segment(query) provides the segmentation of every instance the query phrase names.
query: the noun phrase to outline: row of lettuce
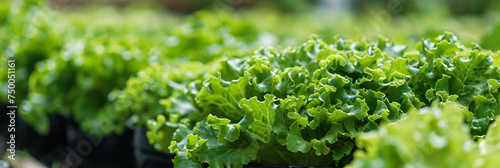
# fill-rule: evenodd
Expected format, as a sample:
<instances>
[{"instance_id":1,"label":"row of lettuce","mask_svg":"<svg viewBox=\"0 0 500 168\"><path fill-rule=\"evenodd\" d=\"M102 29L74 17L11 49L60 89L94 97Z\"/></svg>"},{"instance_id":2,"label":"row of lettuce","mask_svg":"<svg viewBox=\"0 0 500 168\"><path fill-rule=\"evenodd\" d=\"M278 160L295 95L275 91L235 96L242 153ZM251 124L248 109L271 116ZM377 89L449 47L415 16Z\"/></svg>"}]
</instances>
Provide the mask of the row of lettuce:
<instances>
[{"instance_id":1,"label":"row of lettuce","mask_svg":"<svg viewBox=\"0 0 500 168\"><path fill-rule=\"evenodd\" d=\"M445 33L436 38L423 39L414 47L396 44L382 37L375 42L347 40L335 36L330 44L313 35L303 44L281 50L270 47L258 48L270 36L249 22L221 13L216 15L202 12L186 19L179 25L160 23L156 30L115 23L103 26L71 25L67 22L51 20L51 12L44 6L6 1L1 4L13 7L0 10L1 32L10 36L0 36L1 60L14 58L16 62L16 103L20 105L20 115L42 135L49 132L49 115L62 115L75 120L81 129L92 134L119 134L130 126L148 129L148 138L158 151L176 155L174 161L176 167L202 167L203 163L208 163L210 167L239 167L251 163L315 166L390 167L410 166L425 167L440 164L447 167L494 167L500 158L499 127L495 119L500 113L500 53L482 49L477 45L463 45L452 33ZM6 94L3 90L0 95L5 102ZM6 87L7 79L2 79L2 87ZM6 63L0 70L6 73Z\"/></svg>"}]
</instances>

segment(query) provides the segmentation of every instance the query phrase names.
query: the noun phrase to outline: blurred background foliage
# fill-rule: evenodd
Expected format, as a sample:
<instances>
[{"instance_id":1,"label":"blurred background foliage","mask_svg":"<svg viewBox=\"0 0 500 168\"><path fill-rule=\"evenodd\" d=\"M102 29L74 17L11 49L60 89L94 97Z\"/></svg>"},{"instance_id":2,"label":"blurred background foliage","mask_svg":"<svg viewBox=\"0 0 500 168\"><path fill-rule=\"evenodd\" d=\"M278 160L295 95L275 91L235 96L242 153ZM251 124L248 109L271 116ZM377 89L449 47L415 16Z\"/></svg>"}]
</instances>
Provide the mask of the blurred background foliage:
<instances>
[{"instance_id":1,"label":"blurred background foliage","mask_svg":"<svg viewBox=\"0 0 500 168\"><path fill-rule=\"evenodd\" d=\"M394 39L398 42L412 45L423 37L431 37L436 36L446 30L453 32L462 38L464 42L495 43L495 26L500 20L500 2L492 0L357 0L350 1L344 0L312 0L298 1L278 0L274 1L256 0L206 0L202 1L190 0L149 0L145 1L123 0L49 0L49 5L59 13L53 20L67 21L76 26L99 26L106 25L119 29L136 28L153 31L160 29L167 31L198 11L205 10L214 15L220 15L220 11L229 12L236 17L247 21L261 29L274 35L282 46L293 45L294 41L304 41L310 34L315 33L327 40L333 40L334 34L349 38L374 40L380 35ZM482 44L486 48L495 50L495 45ZM146 13L149 15L138 15L138 13Z\"/></svg>"}]
</instances>

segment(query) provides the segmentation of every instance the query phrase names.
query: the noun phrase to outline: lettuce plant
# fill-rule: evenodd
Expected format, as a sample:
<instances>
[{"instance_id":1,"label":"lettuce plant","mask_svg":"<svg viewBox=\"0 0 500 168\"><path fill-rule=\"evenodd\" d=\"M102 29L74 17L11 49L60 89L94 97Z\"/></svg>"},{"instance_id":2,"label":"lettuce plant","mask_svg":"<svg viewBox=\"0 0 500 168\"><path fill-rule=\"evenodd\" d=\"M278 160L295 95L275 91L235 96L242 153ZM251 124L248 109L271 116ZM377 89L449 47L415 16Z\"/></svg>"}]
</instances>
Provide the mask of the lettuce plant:
<instances>
[{"instance_id":1,"label":"lettuce plant","mask_svg":"<svg viewBox=\"0 0 500 168\"><path fill-rule=\"evenodd\" d=\"M359 150L354 154L354 160L348 167L356 168L365 167L455 167L494 167L498 166L500 157L500 146L498 145L500 128L498 124L498 120L492 125L484 140L474 142L471 138L469 127L463 123L464 118L462 111L467 110L453 103L444 103L442 108L437 105L427 108L420 109L419 111L412 110L407 117L396 122L382 127L376 131L367 133L359 136L357 141L358 147L365 149Z\"/></svg>"},{"instance_id":2,"label":"lettuce plant","mask_svg":"<svg viewBox=\"0 0 500 168\"><path fill-rule=\"evenodd\" d=\"M315 36L310 40L297 48L289 48L280 52L271 48L265 48L258 50L251 56L243 58L233 58L221 63L219 75L210 77L204 82L203 86L192 102L197 110L192 112L207 116L198 122L166 122L164 117L159 117L156 122L149 123L151 131L148 135L150 139L156 139L155 134L166 134L166 132L157 132L163 127L177 124L169 150L178 154L174 160L176 167L191 166L201 167L201 163L207 163L212 167L239 167L250 162L273 164L321 166L331 166L338 163L355 149L355 138L359 133L376 129L381 121L394 121L408 109L420 108L424 104L419 102L404 81L404 74L395 74L393 78L374 83L379 90L363 87L361 83L373 81L370 71L380 71L384 73L391 71L390 62L400 59L403 47L382 39L377 43L343 41L340 37L335 44L326 44ZM166 142L160 142L164 148ZM401 71L410 75L408 71Z\"/></svg>"},{"instance_id":3,"label":"lettuce plant","mask_svg":"<svg viewBox=\"0 0 500 168\"><path fill-rule=\"evenodd\" d=\"M43 2L37 1L23 1L15 2L5 1L0 3L0 34L4 34L0 38L0 61L7 62L8 59L16 61L16 92L15 94L16 100L15 104L20 105L22 100L26 99L29 90L28 81L29 76L35 69L36 63L49 57L56 52L58 52L63 45L59 39L63 36L59 33L55 25L51 25L50 18L55 14L49 10L48 6L43 5ZM7 74L0 77L1 80L0 85L2 89L0 92L0 101L7 102ZM9 67L6 64L0 65L2 74L6 74Z\"/></svg>"},{"instance_id":4,"label":"lettuce plant","mask_svg":"<svg viewBox=\"0 0 500 168\"><path fill-rule=\"evenodd\" d=\"M490 125L500 113L498 90L498 85L500 77L500 68L497 63L499 59L490 51L484 51L476 44L471 48L464 47L457 39L457 37L450 33L445 33L437 38L422 40L417 46L418 54L408 54L404 56L408 58L407 66L412 75L412 79L407 82L420 100L428 105L432 102L436 100L444 102L459 102L459 104L466 107L467 111L464 111L464 120L470 125L472 133L476 139L486 134L487 129Z\"/></svg>"},{"instance_id":5,"label":"lettuce plant","mask_svg":"<svg viewBox=\"0 0 500 168\"><path fill-rule=\"evenodd\" d=\"M107 105L107 94L115 88L123 87L127 79L141 67L147 64L146 60L139 57L132 57L132 55L143 55L143 51L124 47L118 43L105 45L101 45L106 40L95 37L95 41L88 42L81 40L71 42L67 42L60 55L55 55L44 61L37 64L37 71L33 72L30 77L30 90L27 101L23 102L22 110L26 114L23 118L30 123L36 125L35 129L41 133L47 133L48 129L48 122L45 114L56 113L69 116L73 116L82 129L91 132L105 134L116 131L120 133L123 129L122 126L109 122L114 116L111 106Z\"/></svg>"},{"instance_id":6,"label":"lettuce plant","mask_svg":"<svg viewBox=\"0 0 500 168\"><path fill-rule=\"evenodd\" d=\"M192 108L191 115L206 116L200 120L184 119L168 120L162 115L149 123L148 137L158 150L176 153L174 161L176 167L200 167L205 162L211 167L240 167L251 162L269 164L319 166L345 165L350 162L352 151L356 149L356 139L359 134L377 129L380 123L396 121L407 112L431 105L431 102L437 101L442 103L459 102L464 122L468 124L475 139L481 139L498 114L499 68L495 63L494 56L490 51L483 51L475 44L471 49L461 45L453 34L446 33L435 39L424 39L416 47L416 52L403 52L407 47L395 44L382 37L374 43L336 39L334 43L328 44L314 36L308 41L300 46L279 51L272 48L261 48L252 55L242 58L233 58L221 61L217 75L208 77L199 91L191 94L188 102ZM175 114L177 109L166 109L166 115ZM167 99L163 102L173 101Z\"/></svg>"},{"instance_id":7,"label":"lettuce plant","mask_svg":"<svg viewBox=\"0 0 500 168\"><path fill-rule=\"evenodd\" d=\"M174 96L179 92L186 90L190 82L202 79L209 74L210 64L203 64L199 62L194 62L178 61L175 64L173 60L170 64L160 65L158 64L150 66L138 72L136 76L128 80L123 90L115 90L108 95L108 99L113 103L114 111L117 115L123 117L115 118L122 122L123 126L127 122L139 127L146 127L147 120L154 119L157 115L165 113L165 106L161 105L159 100Z\"/></svg>"}]
</instances>

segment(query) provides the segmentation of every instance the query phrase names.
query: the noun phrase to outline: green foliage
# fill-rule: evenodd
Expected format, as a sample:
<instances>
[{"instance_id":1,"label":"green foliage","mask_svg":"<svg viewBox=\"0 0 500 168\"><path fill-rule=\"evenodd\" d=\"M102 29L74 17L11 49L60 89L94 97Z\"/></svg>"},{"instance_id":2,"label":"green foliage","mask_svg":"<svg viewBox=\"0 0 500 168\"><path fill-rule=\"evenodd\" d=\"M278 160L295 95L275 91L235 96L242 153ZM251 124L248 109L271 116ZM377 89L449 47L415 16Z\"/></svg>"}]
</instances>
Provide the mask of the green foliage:
<instances>
[{"instance_id":1,"label":"green foliage","mask_svg":"<svg viewBox=\"0 0 500 168\"><path fill-rule=\"evenodd\" d=\"M242 59L234 58L221 61L218 75L209 77L196 97L196 105L206 117L197 123L183 126L182 130L193 130L187 137L197 137L190 139L174 139L169 149L178 154L175 159L176 165L209 163L210 167L223 167L228 165L239 167L252 161L270 164L278 164L320 166L330 166L337 163L354 149L354 139L359 133L376 129L379 122L396 120L406 109L419 108L424 104L414 98L414 95L404 82L397 82L398 78L375 82L371 71L390 73L389 61L398 60L401 53L401 47L382 39L378 43L354 42L337 39L337 43L329 45L314 37L310 40L297 48L290 48L280 52L271 48L264 48L256 51L254 55ZM235 156L247 156L242 158L234 157L204 157L218 152L222 155ZM381 91L374 91L365 84L373 81L369 86ZM150 125L164 124L158 120ZM188 144L198 144L193 147Z\"/></svg>"},{"instance_id":2,"label":"green foliage","mask_svg":"<svg viewBox=\"0 0 500 168\"><path fill-rule=\"evenodd\" d=\"M147 120L155 118L157 115L165 113L165 106L160 103L160 99L163 99L171 97L176 97L178 93L188 89L186 83L189 83L198 79L203 79L207 69L206 65L196 62L179 62L176 64L184 66L176 67L168 64L163 66L158 65L158 64L150 66L138 72L136 77L130 78L127 82L123 90L115 90L108 95L108 100L112 102L115 109L114 113L122 117L116 119L123 119L122 122L128 121L136 126L142 127L146 126ZM180 113L186 113L182 111L191 109L180 102L173 102L172 104L166 106L179 106L171 108L177 108Z\"/></svg>"},{"instance_id":3,"label":"green foliage","mask_svg":"<svg viewBox=\"0 0 500 168\"><path fill-rule=\"evenodd\" d=\"M495 83L500 77L500 73L499 66L494 64L496 60L491 56L495 56L489 51L481 51L480 47L466 48L458 43L456 36L450 33L446 33L433 40L429 39L423 41L417 45L418 54L409 54L405 56L409 58L410 65L408 69L412 69L413 77L409 82L409 85L416 94L417 98L430 105L430 102L437 100L444 102L455 101L468 108L464 113L465 117L464 120L472 127L471 131L474 136L483 136L486 132L489 125L495 120L495 116L499 115L498 90Z\"/></svg>"},{"instance_id":4,"label":"green foliage","mask_svg":"<svg viewBox=\"0 0 500 168\"><path fill-rule=\"evenodd\" d=\"M36 69L30 77L30 91L28 99L23 105L23 112L27 115L26 120L34 124L37 120L37 116L49 113L58 113L66 115L72 115L84 130L91 132L96 130L106 134L121 126L106 121L112 121L114 116L112 107L107 104L107 94L115 88L119 88L123 87L128 78L140 69L139 68L147 64L146 60L139 57L133 57L130 55L142 55L142 51L133 49L133 46L128 46L122 43L118 43L106 45L99 45L105 43L105 39L100 39L95 37L91 42L80 41L67 42L60 55L55 55L44 61L37 64ZM49 125L42 125L36 128L42 133L46 133L40 129L47 129ZM117 130L121 132L123 128Z\"/></svg>"},{"instance_id":5,"label":"green foliage","mask_svg":"<svg viewBox=\"0 0 500 168\"><path fill-rule=\"evenodd\" d=\"M44 14L56 14L52 11L41 11L42 4L29 9L33 14L23 14L33 19L37 13L43 17L27 25L38 29L31 31L25 31L22 21L12 19L13 28L6 30L40 33L27 37L19 32L20 39L8 43L9 38L0 44L7 46L7 52L3 53L15 58L20 66L17 77L21 92L25 91L29 95L16 98L20 101L26 99L22 104L21 114L26 121L34 126L39 133L46 134L49 126L47 114L55 113L73 117L84 131L90 132L97 131L104 134L121 132L128 121L139 126L146 126L146 121L164 112L164 107L159 104L160 99L165 99L182 90L181 85L186 85L197 79L204 79L209 62L223 56L226 52L234 57L245 54L247 50L260 43L260 31L248 22L225 13L216 14L205 12L198 12L192 17L185 18L185 23L174 27L166 23L142 23L140 19L115 23L111 19L109 23L99 21L88 24L62 19L58 21L48 20ZM117 17L114 10L100 11L99 15L109 15ZM150 17L149 13L135 12L143 17ZM144 24L151 25L152 30L143 29ZM60 26L56 27L47 26L52 24ZM56 30L58 36L52 35ZM76 14L73 18L80 18ZM200 62L208 64L203 66ZM64 40L64 45L60 44Z\"/></svg>"},{"instance_id":6,"label":"green foliage","mask_svg":"<svg viewBox=\"0 0 500 168\"><path fill-rule=\"evenodd\" d=\"M495 117L500 115L500 52L493 52L485 49L495 49L496 28L482 39L481 45L462 45L455 35L447 32L434 38L421 39L414 49L379 36L373 43L366 40L346 40L336 36L326 42L313 35L306 42L294 47L279 49L284 44L295 44L294 39L276 46L276 36L263 31L282 23L280 19L268 23L258 14L253 21L221 11L215 13L199 12L181 19L181 23L163 22L162 14L136 11L127 19L120 18L120 12L113 10L91 12L94 18L101 16L106 18L95 20L83 20L82 14L62 18L58 12L49 10L40 0L15 2L0 1L0 34L8 34L0 37L0 61L16 59L16 95L22 117L40 133L47 134L49 129L47 114L59 114L74 118L85 132L106 134L122 132L127 124L148 128L147 137L157 150L177 155L173 161L176 167L201 167L206 162L211 167L241 167L249 163L314 166L344 166L350 162L357 148L365 148L355 154L354 167L398 167L402 165L421 167L439 166L444 167L493 167L499 157L498 138L499 127ZM303 18L297 24L301 32L306 32L302 26L313 22ZM325 34L334 34L330 25L319 29ZM5 101L7 90L2 88L0 101ZM6 74L6 64L0 64L0 73ZM249 52L263 45L273 45L277 48L265 47ZM6 87L6 77L2 76L1 86ZM431 109L416 110L435 103ZM140 21L144 18L156 18L151 21ZM288 36L300 36L290 32Z\"/></svg>"},{"instance_id":7,"label":"green foliage","mask_svg":"<svg viewBox=\"0 0 500 168\"><path fill-rule=\"evenodd\" d=\"M471 138L468 127L463 123L464 117L462 113L465 109L453 103L444 103L442 108L437 105L427 108L420 109L419 111L412 110L407 117L396 122L380 128L379 130L360 135L357 140L358 147L365 149L359 150L355 153L353 162L347 167L446 167L494 167L498 166L500 152L498 144L498 129L499 127L496 121L491 127L485 139L475 143Z\"/></svg>"},{"instance_id":8,"label":"green foliage","mask_svg":"<svg viewBox=\"0 0 500 168\"><path fill-rule=\"evenodd\" d=\"M486 49L495 50L499 50L500 48L498 44L500 41L500 24L497 24L494 26L482 36L481 42L481 46L485 48Z\"/></svg>"},{"instance_id":9,"label":"green foliage","mask_svg":"<svg viewBox=\"0 0 500 168\"><path fill-rule=\"evenodd\" d=\"M187 164L200 166L206 162L212 167L239 167L250 162L270 164L319 166L343 165L349 162L349 156L356 147L357 135L377 129L381 123L394 122L406 113L438 101L442 105L457 101L460 105L459 122L469 124L474 139L482 139L498 114L499 67L494 64L493 54L489 51L481 51L479 47L467 48L461 45L453 34L446 33L435 39L424 39L418 44L416 53L405 53L406 46L395 44L384 38L380 38L375 44L362 41L353 41L336 38L334 43L328 44L314 36L310 40L295 48L288 48L282 51L271 48L263 48L244 58L230 58L219 61L218 75L207 77L202 88L190 99L194 110L190 113L202 117L195 120L186 118L183 122L158 120L150 122L149 139L166 135L159 130L159 126L177 125L178 129L173 135L169 150L177 155L174 160L176 167ZM155 141L158 150L165 151L166 141ZM214 157L219 155L240 157ZM166 114L171 114L167 108ZM168 99L163 101L170 104Z\"/></svg>"},{"instance_id":10,"label":"green foliage","mask_svg":"<svg viewBox=\"0 0 500 168\"><path fill-rule=\"evenodd\" d=\"M201 11L186 19L185 23L174 28L169 32L168 45L168 49L164 50L162 54L171 57L175 57L183 59L194 60L202 62L209 62L223 55L230 55L234 57L240 55L245 55L249 49L255 49L251 47L259 46L260 31L248 21L238 19L226 12L212 13L204 11Z\"/></svg>"},{"instance_id":11,"label":"green foliage","mask_svg":"<svg viewBox=\"0 0 500 168\"><path fill-rule=\"evenodd\" d=\"M28 89L28 80L29 76L34 69L35 64L39 61L47 58L56 52L61 48L62 44L59 39L62 35L58 33L57 29L52 28L50 21L52 16L47 7L42 5L35 1L22 1L14 3L8 1L4 1L0 3L0 34L3 34L0 38L0 61L4 62L0 67L2 74L7 74L7 60L15 60L16 62L16 104L21 104L21 101L27 97ZM2 75L0 85L2 89L0 92L0 101L7 102L7 75Z\"/></svg>"},{"instance_id":12,"label":"green foliage","mask_svg":"<svg viewBox=\"0 0 500 168\"><path fill-rule=\"evenodd\" d=\"M160 104L160 100L169 98L173 96L171 99L180 102L171 102L167 101L164 105L174 111L183 114L191 108L178 103L183 102L174 96L183 96L182 92L186 90L190 82L200 80L194 83L201 83L211 71L212 64L217 64L218 62L214 61L225 54L229 54L233 57L237 57L246 53L248 49L259 44L259 32L256 27L243 20L239 20L225 13L220 13L216 15L206 12L198 12L187 19L186 23L174 28L169 34L166 49L162 50L162 54L173 59L166 59L163 68L158 65L148 67L139 72L136 77L128 79L126 87L121 90L116 90L109 95L117 113L124 116L120 122L125 121L130 118L130 123L142 127L146 125L146 121L155 117L156 115L165 113L165 107Z\"/></svg>"}]
</instances>

